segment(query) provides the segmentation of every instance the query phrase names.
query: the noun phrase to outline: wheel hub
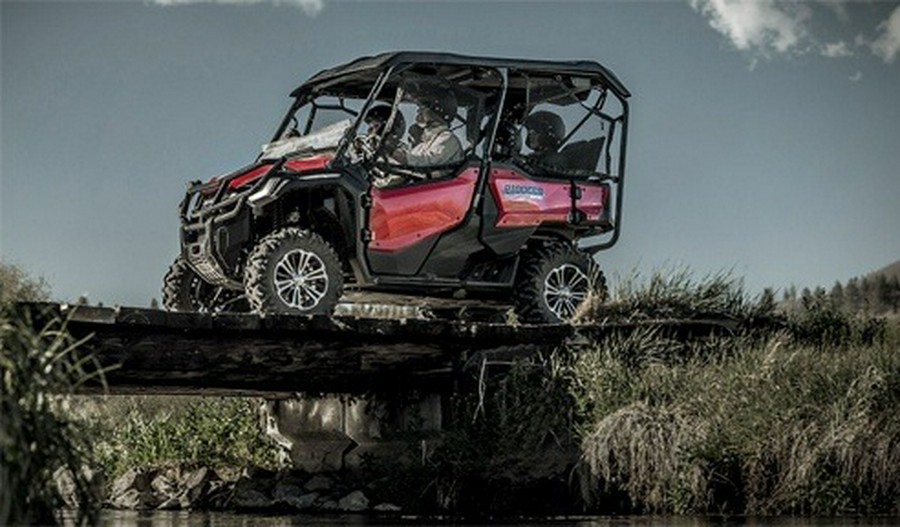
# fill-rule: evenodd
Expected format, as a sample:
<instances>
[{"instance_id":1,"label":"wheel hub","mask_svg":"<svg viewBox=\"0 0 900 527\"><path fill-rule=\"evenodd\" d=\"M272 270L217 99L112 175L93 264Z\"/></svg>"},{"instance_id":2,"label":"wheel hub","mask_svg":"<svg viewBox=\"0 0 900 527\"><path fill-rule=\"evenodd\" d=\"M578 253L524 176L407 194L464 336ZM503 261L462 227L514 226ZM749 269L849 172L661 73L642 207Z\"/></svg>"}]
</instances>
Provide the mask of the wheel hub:
<instances>
[{"instance_id":1,"label":"wheel hub","mask_svg":"<svg viewBox=\"0 0 900 527\"><path fill-rule=\"evenodd\" d=\"M570 264L563 264L551 270L547 275L544 281L544 291L543 295L545 303L548 309L561 320L568 320L574 315L576 310L586 298L589 288L590 282L586 274L577 266Z\"/></svg>"},{"instance_id":2,"label":"wheel hub","mask_svg":"<svg viewBox=\"0 0 900 527\"><path fill-rule=\"evenodd\" d=\"M295 249L284 254L278 261L274 270L274 284L279 299L289 307L305 311L311 310L317 306L324 297L328 289L329 280L324 263L320 257L313 252L300 249Z\"/></svg>"}]
</instances>

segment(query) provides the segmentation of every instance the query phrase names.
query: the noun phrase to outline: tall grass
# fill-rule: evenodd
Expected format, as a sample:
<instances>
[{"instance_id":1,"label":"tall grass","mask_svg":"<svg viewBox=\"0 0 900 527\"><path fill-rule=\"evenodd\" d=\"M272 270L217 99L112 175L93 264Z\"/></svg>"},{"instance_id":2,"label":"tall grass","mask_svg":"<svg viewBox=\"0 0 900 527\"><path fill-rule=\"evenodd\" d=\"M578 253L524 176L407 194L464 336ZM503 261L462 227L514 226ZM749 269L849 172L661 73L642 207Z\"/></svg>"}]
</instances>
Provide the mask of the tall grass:
<instances>
[{"instance_id":1,"label":"tall grass","mask_svg":"<svg viewBox=\"0 0 900 527\"><path fill-rule=\"evenodd\" d=\"M264 437L257 416L258 400L241 398L185 396L110 396L106 397L80 397L73 406L73 412L90 427L92 436L97 438L93 446L98 464L111 480L133 467L159 466L210 467L242 467L250 465L272 468L281 466L278 449Z\"/></svg>"},{"instance_id":2,"label":"tall grass","mask_svg":"<svg viewBox=\"0 0 900 527\"><path fill-rule=\"evenodd\" d=\"M65 322L54 319L45 322L39 330L34 329L34 322L27 313L20 312L12 302L17 299L42 300L48 295L45 282L31 279L19 268L0 263L0 358L0 416L0 524L51 523L55 522L54 511L64 503L54 488L54 472L61 470L69 472L76 500L82 505L78 518L79 523L90 520L96 511L99 498L93 491L89 475L81 469L91 454L81 429L60 415L58 407L62 397L73 392L79 384L99 374L98 366L79 352L79 344L66 333Z\"/></svg>"},{"instance_id":3,"label":"tall grass","mask_svg":"<svg viewBox=\"0 0 900 527\"><path fill-rule=\"evenodd\" d=\"M584 322L600 321L612 317L629 320L678 318L693 318L711 315L730 317L741 320L768 312L772 306L752 298L744 292L742 281L726 272L715 273L697 279L688 268L674 268L655 272L645 279L637 272L616 281L610 296L595 294L581 311L579 321Z\"/></svg>"},{"instance_id":4,"label":"tall grass","mask_svg":"<svg viewBox=\"0 0 900 527\"><path fill-rule=\"evenodd\" d=\"M633 276L617 287L609 304L593 304L582 315L582 321L627 320L642 321L640 328L567 343L552 354L517 362L502 375L476 375L476 381L487 378L489 384L460 399L452 409L453 423L436 452L419 467L391 479L407 506L416 507L414 496L436 496L439 509L457 512L571 512L580 503L589 511L605 513L642 512L679 513L793 514L900 513L900 341L900 327L869 331L879 323L824 311L812 305L797 313L778 313L770 295L750 298L740 282L723 273L695 280L685 271L641 281ZM647 321L698 317L734 318L748 331L690 341L679 340ZM560 483L569 487L566 497L552 492ZM528 484L541 491L528 493Z\"/></svg>"},{"instance_id":5,"label":"tall grass","mask_svg":"<svg viewBox=\"0 0 900 527\"><path fill-rule=\"evenodd\" d=\"M685 344L666 340L651 329L602 339L579 350L570 366L568 384L580 406L580 431L586 498L594 501L611 491L625 492L634 510L674 512L730 512L746 514L900 512L900 416L900 340L891 338L881 322L849 317L820 306L808 306L762 337L740 335ZM771 311L773 306L746 299L738 283L718 276L696 282L679 273L673 277L654 277L643 288L627 284L615 308L638 313L687 314L701 312L751 318Z\"/></svg>"},{"instance_id":6,"label":"tall grass","mask_svg":"<svg viewBox=\"0 0 900 527\"><path fill-rule=\"evenodd\" d=\"M677 512L735 512L752 514L878 512L900 512L900 418L895 414L900 401L900 354L889 344L825 348L792 342L786 335L758 345L748 344L725 357L696 358L686 363L627 365L615 356L615 350L592 349L580 357L572 374L594 380L581 388L580 396L588 401L581 451L595 485L592 490L614 487L625 488L636 509ZM596 375L597 368L624 373ZM607 377L614 377L616 389L611 391Z\"/></svg>"}]
</instances>

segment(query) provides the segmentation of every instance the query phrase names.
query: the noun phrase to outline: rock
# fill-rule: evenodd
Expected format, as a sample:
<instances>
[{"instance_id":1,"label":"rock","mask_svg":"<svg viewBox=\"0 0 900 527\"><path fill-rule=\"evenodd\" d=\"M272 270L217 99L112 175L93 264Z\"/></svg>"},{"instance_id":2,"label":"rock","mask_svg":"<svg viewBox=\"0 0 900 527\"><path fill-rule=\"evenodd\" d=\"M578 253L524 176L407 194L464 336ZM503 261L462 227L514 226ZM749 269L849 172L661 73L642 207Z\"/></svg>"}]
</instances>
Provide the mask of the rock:
<instances>
[{"instance_id":1,"label":"rock","mask_svg":"<svg viewBox=\"0 0 900 527\"><path fill-rule=\"evenodd\" d=\"M136 468L132 468L118 478L113 482L110 494L113 498L123 495L130 490L135 490L139 493L146 492L151 490L151 474L145 471Z\"/></svg>"},{"instance_id":2,"label":"rock","mask_svg":"<svg viewBox=\"0 0 900 527\"><path fill-rule=\"evenodd\" d=\"M149 491L142 492L134 488L132 488L110 500L110 505L114 508L132 510L144 510L156 508L161 502L154 493Z\"/></svg>"},{"instance_id":3,"label":"rock","mask_svg":"<svg viewBox=\"0 0 900 527\"><path fill-rule=\"evenodd\" d=\"M315 508L314 506L320 496L316 491L311 493L305 494L298 496L287 496L281 499L281 503L289 506L301 511L307 511Z\"/></svg>"},{"instance_id":4,"label":"rock","mask_svg":"<svg viewBox=\"0 0 900 527\"><path fill-rule=\"evenodd\" d=\"M362 491L356 490L345 496L338 501L338 508L343 511L354 512L366 511L369 507L369 501Z\"/></svg>"},{"instance_id":5,"label":"rock","mask_svg":"<svg viewBox=\"0 0 900 527\"><path fill-rule=\"evenodd\" d=\"M309 478L307 474L300 471L290 470L282 470L277 473L275 479L280 483L294 485L302 488L304 484Z\"/></svg>"},{"instance_id":6,"label":"rock","mask_svg":"<svg viewBox=\"0 0 900 527\"><path fill-rule=\"evenodd\" d=\"M198 486L206 482L216 481L220 479L216 472L205 467L200 468L188 473L182 480L183 487L188 488Z\"/></svg>"},{"instance_id":7,"label":"rock","mask_svg":"<svg viewBox=\"0 0 900 527\"><path fill-rule=\"evenodd\" d=\"M241 472L241 476L246 478L257 479L271 479L275 477L275 472L261 467L255 466L246 466Z\"/></svg>"},{"instance_id":8,"label":"rock","mask_svg":"<svg viewBox=\"0 0 900 527\"><path fill-rule=\"evenodd\" d=\"M318 510L327 511L334 511L339 510L338 502L331 500L327 500L318 505Z\"/></svg>"},{"instance_id":9,"label":"rock","mask_svg":"<svg viewBox=\"0 0 900 527\"><path fill-rule=\"evenodd\" d=\"M235 486L233 482L220 480L211 482L209 492L206 498L206 502L203 506L214 509L221 509L226 508Z\"/></svg>"},{"instance_id":10,"label":"rock","mask_svg":"<svg viewBox=\"0 0 900 527\"><path fill-rule=\"evenodd\" d=\"M399 506L389 503L381 503L372 508L373 510L379 512L398 512L402 510Z\"/></svg>"},{"instance_id":11,"label":"rock","mask_svg":"<svg viewBox=\"0 0 900 527\"><path fill-rule=\"evenodd\" d=\"M182 486L183 490L179 496L179 500L183 508L193 508L199 506L208 496L212 487L212 483L218 481L218 476L214 471L210 470L205 467L202 467L186 475L182 482Z\"/></svg>"},{"instance_id":12,"label":"rock","mask_svg":"<svg viewBox=\"0 0 900 527\"><path fill-rule=\"evenodd\" d=\"M236 492L230 503L233 506L240 509L260 509L269 508L274 505L273 501L259 491L252 489L244 489L239 492Z\"/></svg>"},{"instance_id":13,"label":"rock","mask_svg":"<svg viewBox=\"0 0 900 527\"><path fill-rule=\"evenodd\" d=\"M82 465L81 469L81 473L85 480L88 484L91 492L98 498L102 498L106 481L105 475L102 471L93 469L86 465Z\"/></svg>"},{"instance_id":14,"label":"rock","mask_svg":"<svg viewBox=\"0 0 900 527\"><path fill-rule=\"evenodd\" d=\"M319 492L331 490L333 485L332 479L327 476L321 475L314 475L303 487L304 489L311 492Z\"/></svg>"},{"instance_id":15,"label":"rock","mask_svg":"<svg viewBox=\"0 0 900 527\"><path fill-rule=\"evenodd\" d=\"M67 467L61 467L54 472L53 477L55 487L59 495L66 507L74 509L80 506L80 500L79 493L73 472ZM102 473L87 466L83 465L80 469L81 482L87 485L85 490L90 493L98 500L102 500L104 491L105 479Z\"/></svg>"},{"instance_id":16,"label":"rock","mask_svg":"<svg viewBox=\"0 0 900 527\"><path fill-rule=\"evenodd\" d=\"M183 506L181 499L177 497L170 497L157 506L157 510L177 510L188 507Z\"/></svg>"},{"instance_id":17,"label":"rock","mask_svg":"<svg viewBox=\"0 0 900 527\"><path fill-rule=\"evenodd\" d=\"M218 478L224 481L228 481L232 482L236 481L240 478L242 470L238 468L234 467L227 466L215 469L215 473Z\"/></svg>"},{"instance_id":18,"label":"rock","mask_svg":"<svg viewBox=\"0 0 900 527\"><path fill-rule=\"evenodd\" d=\"M160 473L154 477L150 484L151 489L159 495L167 498L171 498L177 493L178 489L177 480L164 473Z\"/></svg>"},{"instance_id":19,"label":"rock","mask_svg":"<svg viewBox=\"0 0 900 527\"><path fill-rule=\"evenodd\" d=\"M289 497L298 497L302 495L303 491L299 486L288 483L280 482L275 485L272 495L275 500L283 500Z\"/></svg>"},{"instance_id":20,"label":"rock","mask_svg":"<svg viewBox=\"0 0 900 527\"><path fill-rule=\"evenodd\" d=\"M79 504L76 491L76 486L72 472L66 467L61 467L54 472L53 477L57 491L65 504L67 508L77 508Z\"/></svg>"}]
</instances>

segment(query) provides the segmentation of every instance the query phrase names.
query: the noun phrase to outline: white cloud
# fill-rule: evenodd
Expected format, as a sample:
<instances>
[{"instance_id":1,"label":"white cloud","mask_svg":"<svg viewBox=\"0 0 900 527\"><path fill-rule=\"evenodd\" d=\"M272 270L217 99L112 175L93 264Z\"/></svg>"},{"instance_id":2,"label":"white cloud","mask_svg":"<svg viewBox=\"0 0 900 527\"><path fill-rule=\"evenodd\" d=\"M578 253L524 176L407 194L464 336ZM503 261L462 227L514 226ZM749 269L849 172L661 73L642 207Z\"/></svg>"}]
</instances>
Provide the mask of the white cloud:
<instances>
[{"instance_id":1,"label":"white cloud","mask_svg":"<svg viewBox=\"0 0 900 527\"><path fill-rule=\"evenodd\" d=\"M165 6L175 6L206 3L207 4L238 5L246 5L261 4L267 2L277 5L286 5L299 7L306 15L315 16L324 8L324 0L152 0L154 4Z\"/></svg>"},{"instance_id":2,"label":"white cloud","mask_svg":"<svg viewBox=\"0 0 900 527\"><path fill-rule=\"evenodd\" d=\"M808 32L805 24L811 16L811 9L801 2L776 2L772 0L690 0L691 7L708 18L711 26L727 37L736 48L743 51L752 51L767 56L774 52L785 53L799 50L799 46L807 38Z\"/></svg>"},{"instance_id":3,"label":"white cloud","mask_svg":"<svg viewBox=\"0 0 900 527\"><path fill-rule=\"evenodd\" d=\"M821 50L822 55L832 58L849 57L854 55L854 53L845 41L840 41L835 43L827 44Z\"/></svg>"},{"instance_id":4,"label":"white cloud","mask_svg":"<svg viewBox=\"0 0 900 527\"><path fill-rule=\"evenodd\" d=\"M849 79L850 81L855 83L860 81L862 79L863 75L861 71L857 71L854 75L850 76Z\"/></svg>"},{"instance_id":5,"label":"white cloud","mask_svg":"<svg viewBox=\"0 0 900 527\"><path fill-rule=\"evenodd\" d=\"M726 37L737 50L746 52L754 67L760 58L770 58L781 55L787 56L813 52L829 58L841 58L857 56L860 49L867 50L887 63L891 63L900 56L900 6L888 6L890 13L872 32L864 31L852 39L822 34L829 25L821 19L821 14L829 12L847 29L851 18L848 6L853 0L688 0L691 7L707 19L711 27Z\"/></svg>"},{"instance_id":6,"label":"white cloud","mask_svg":"<svg viewBox=\"0 0 900 527\"><path fill-rule=\"evenodd\" d=\"M883 21L876 29L881 34L870 45L873 53L884 60L885 62L890 63L900 54L900 6L897 6L887 20Z\"/></svg>"}]
</instances>

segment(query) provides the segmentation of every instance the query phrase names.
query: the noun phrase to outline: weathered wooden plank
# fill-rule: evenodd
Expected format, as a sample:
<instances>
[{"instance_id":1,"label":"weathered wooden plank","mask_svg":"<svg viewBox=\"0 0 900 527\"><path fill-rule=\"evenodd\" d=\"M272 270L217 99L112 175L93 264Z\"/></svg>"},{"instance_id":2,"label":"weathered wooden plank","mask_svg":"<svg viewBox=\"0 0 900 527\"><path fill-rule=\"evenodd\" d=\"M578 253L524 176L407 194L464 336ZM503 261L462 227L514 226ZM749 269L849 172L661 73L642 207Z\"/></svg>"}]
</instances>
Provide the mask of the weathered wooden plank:
<instances>
[{"instance_id":1,"label":"weathered wooden plank","mask_svg":"<svg viewBox=\"0 0 900 527\"><path fill-rule=\"evenodd\" d=\"M264 393L268 394L311 393L361 393L377 391L439 390L449 386L461 375L471 375L473 364L489 358L494 363L506 356L520 358L556 348L573 338L595 340L612 331L628 331L648 327L682 339L737 330L734 321L710 319L624 321L591 326L548 325L542 326L495 324L443 319L438 320L276 315L177 313L137 308L107 308L45 304L20 304L38 327L55 317L65 317L69 331L78 338L92 335L86 347L108 371L106 378L111 393Z\"/></svg>"},{"instance_id":2,"label":"weathered wooden plank","mask_svg":"<svg viewBox=\"0 0 900 527\"><path fill-rule=\"evenodd\" d=\"M346 317L179 313L137 308L108 308L30 304L21 306L45 318L57 315L67 318L69 331L77 338L92 335L85 347L108 371L105 378L111 393L283 393L363 393L376 391L441 390L449 387L470 354L524 344L530 349L555 348L573 333L570 326L513 326L444 320L399 320Z\"/></svg>"}]
</instances>

